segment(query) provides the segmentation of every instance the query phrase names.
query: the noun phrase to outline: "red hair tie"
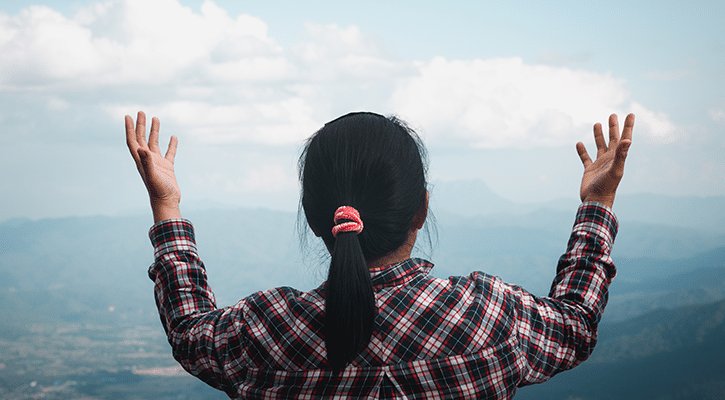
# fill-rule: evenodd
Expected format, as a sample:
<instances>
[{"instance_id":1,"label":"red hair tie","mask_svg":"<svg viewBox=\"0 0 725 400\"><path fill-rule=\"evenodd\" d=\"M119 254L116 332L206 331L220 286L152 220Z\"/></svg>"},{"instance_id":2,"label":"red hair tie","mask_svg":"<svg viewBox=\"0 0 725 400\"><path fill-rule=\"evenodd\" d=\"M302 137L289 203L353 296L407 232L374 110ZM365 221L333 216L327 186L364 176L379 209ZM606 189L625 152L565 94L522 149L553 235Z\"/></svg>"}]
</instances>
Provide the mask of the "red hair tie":
<instances>
[{"instance_id":1,"label":"red hair tie","mask_svg":"<svg viewBox=\"0 0 725 400\"><path fill-rule=\"evenodd\" d=\"M332 233L335 239L340 232L354 232L358 235L363 229L363 223L358 212L355 208L348 206L341 206L335 211L334 220L335 225L332 229ZM341 220L347 220L347 222L340 223Z\"/></svg>"}]
</instances>

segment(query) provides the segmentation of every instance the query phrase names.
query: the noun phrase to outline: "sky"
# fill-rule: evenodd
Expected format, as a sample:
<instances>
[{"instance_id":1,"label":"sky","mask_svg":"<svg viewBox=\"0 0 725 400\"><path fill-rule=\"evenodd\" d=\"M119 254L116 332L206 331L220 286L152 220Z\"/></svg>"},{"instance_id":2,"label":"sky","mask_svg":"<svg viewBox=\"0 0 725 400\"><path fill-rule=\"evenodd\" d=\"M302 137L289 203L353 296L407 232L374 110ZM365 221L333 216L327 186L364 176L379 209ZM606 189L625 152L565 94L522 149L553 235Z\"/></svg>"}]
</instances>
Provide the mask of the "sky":
<instances>
[{"instance_id":1,"label":"sky","mask_svg":"<svg viewBox=\"0 0 725 400\"><path fill-rule=\"evenodd\" d=\"M577 197L582 168L573 145L582 140L593 153L592 124L606 121L609 113L636 113L634 137L619 193L651 193L672 196L725 196L725 37L725 3L718 1L599 1L505 2L259 1L206 0L28 1L4 0L0 6L0 220L95 215L119 215L149 211L145 190L125 145L123 117L141 110L160 118L163 147L173 133L179 138L176 166L184 210L208 207L261 207L295 212L298 203L297 160L303 141L326 122L348 112L364 110L400 116L419 132L429 149L431 182L477 179L508 200L525 203Z\"/></svg>"}]
</instances>

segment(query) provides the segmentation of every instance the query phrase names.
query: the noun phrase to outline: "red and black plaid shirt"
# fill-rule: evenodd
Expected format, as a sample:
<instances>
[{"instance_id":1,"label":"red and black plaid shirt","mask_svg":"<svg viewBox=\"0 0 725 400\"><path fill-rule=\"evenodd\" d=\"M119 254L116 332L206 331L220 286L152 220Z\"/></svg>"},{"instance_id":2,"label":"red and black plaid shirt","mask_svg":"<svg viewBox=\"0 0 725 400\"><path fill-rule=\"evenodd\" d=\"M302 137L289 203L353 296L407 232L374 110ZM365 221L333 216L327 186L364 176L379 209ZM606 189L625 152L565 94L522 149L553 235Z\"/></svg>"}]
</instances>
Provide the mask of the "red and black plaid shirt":
<instances>
[{"instance_id":1,"label":"red and black plaid shirt","mask_svg":"<svg viewBox=\"0 0 725 400\"><path fill-rule=\"evenodd\" d=\"M596 327L607 300L608 286L616 272L609 255L617 229L617 222L610 210L595 203L586 203L579 208L567 251L560 259L549 297L537 297L518 287L505 284L499 278L476 271L467 276L439 279L427 275L433 265L423 260L415 259L371 271L378 311L375 330L369 344L342 372L336 373L328 369L323 331L324 311L324 285L307 293L286 287L255 293L231 307L217 309L204 267L197 254L192 225L186 220L170 220L155 225L150 232L157 260L148 272L154 281L157 305L175 357L187 371L232 397L244 399L383 398L398 399L511 398L518 386L542 382L559 372L573 367L589 356L596 342Z\"/></svg>"}]
</instances>

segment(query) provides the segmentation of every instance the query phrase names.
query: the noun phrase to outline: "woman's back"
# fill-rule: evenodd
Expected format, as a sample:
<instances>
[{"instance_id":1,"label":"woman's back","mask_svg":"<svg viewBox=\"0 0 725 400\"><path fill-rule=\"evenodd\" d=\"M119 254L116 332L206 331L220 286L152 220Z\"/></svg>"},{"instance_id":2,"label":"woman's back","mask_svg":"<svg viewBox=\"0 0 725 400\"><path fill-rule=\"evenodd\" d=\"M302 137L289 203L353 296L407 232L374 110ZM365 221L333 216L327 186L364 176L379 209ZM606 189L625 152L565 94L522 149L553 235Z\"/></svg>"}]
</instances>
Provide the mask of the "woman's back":
<instances>
[{"instance_id":1,"label":"woman's back","mask_svg":"<svg viewBox=\"0 0 725 400\"><path fill-rule=\"evenodd\" d=\"M161 315L174 318L162 318L177 360L197 377L237 398L324 398L334 395L342 398L510 398L518 386L544 381L559 372L572 367L588 357L596 342L596 326L606 301L606 288L616 270L605 252L617 231L613 216L600 207L581 208L567 255L562 257L552 293L557 298L536 298L518 287L506 285L497 278L479 272L444 280L427 276L433 265L424 260L414 259L371 271L377 311L374 330L369 342L341 372L329 367L324 334L325 308L325 285L307 293L284 287L256 293L229 308L217 310L203 274L203 266L194 251L181 251L168 246L169 241L178 242L180 237L193 238L190 224L185 226L186 235L170 234L168 226L160 225L151 233L156 249L165 248L168 253L159 256L150 273L156 279L156 299L179 299L160 304ZM182 262L190 275L195 277L193 302L175 295L184 284L174 279L175 275L158 273Z\"/></svg>"},{"instance_id":2,"label":"woman's back","mask_svg":"<svg viewBox=\"0 0 725 400\"><path fill-rule=\"evenodd\" d=\"M596 342L596 328L607 300L608 287L617 272L609 256L618 226L610 208L622 173L634 119L628 116L621 142L615 115L610 120L610 142L617 145L607 150L599 124L594 128L599 155L593 163L582 146L577 147L585 169L581 192L582 200L565 254L560 259L549 297L538 298L521 289L479 272L443 280L428 276L431 263L409 257L417 235L427 217L427 196L423 150L413 132L395 119L368 113L353 113L328 123L310 139L301 158L302 204L309 226L325 243L332 256L328 278L320 288L306 293L283 287L253 294L231 307L218 310L196 247L193 227L178 211L179 192L173 175L174 139L165 158L158 153L158 119L153 122L148 146L145 140L145 117L141 112L135 132L130 117L126 117L127 143L149 190L156 223L150 232L156 259L148 274L155 283L156 302L175 357L186 370L235 398L511 398L518 386L541 382L589 357Z\"/></svg>"}]
</instances>

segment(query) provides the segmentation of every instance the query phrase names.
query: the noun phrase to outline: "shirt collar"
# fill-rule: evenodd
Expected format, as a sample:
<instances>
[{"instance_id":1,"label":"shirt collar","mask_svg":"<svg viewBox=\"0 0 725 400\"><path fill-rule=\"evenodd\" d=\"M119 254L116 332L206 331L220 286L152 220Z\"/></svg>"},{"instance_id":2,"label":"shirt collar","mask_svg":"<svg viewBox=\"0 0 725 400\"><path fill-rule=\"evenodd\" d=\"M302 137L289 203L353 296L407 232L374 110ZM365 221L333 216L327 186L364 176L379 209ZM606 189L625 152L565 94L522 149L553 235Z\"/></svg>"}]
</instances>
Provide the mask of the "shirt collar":
<instances>
[{"instance_id":1,"label":"shirt collar","mask_svg":"<svg viewBox=\"0 0 725 400\"><path fill-rule=\"evenodd\" d=\"M371 278L374 290L378 290L383 288L402 285L419 276L428 274L434 265L426 260L415 258L411 258L402 262L381 267L370 269Z\"/></svg>"}]
</instances>

